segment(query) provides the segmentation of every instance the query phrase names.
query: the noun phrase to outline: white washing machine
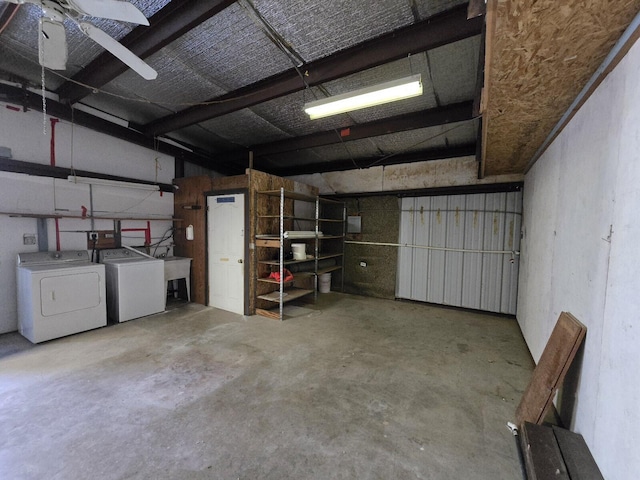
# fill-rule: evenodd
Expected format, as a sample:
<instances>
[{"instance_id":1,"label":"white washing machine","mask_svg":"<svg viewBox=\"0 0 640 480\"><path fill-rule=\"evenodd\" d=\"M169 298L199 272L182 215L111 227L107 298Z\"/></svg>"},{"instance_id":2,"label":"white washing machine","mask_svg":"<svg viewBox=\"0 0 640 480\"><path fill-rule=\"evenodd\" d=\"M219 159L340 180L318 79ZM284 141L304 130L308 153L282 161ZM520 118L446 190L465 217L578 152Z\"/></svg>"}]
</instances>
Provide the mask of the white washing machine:
<instances>
[{"instance_id":1,"label":"white washing machine","mask_svg":"<svg viewBox=\"0 0 640 480\"><path fill-rule=\"evenodd\" d=\"M108 317L115 322L122 322L164 311L166 294L164 276L164 260L147 256L137 252L123 248L104 250L100 251L100 260L106 268L107 298L107 307Z\"/></svg>"},{"instance_id":2,"label":"white washing machine","mask_svg":"<svg viewBox=\"0 0 640 480\"><path fill-rule=\"evenodd\" d=\"M76 251L44 252L18 254L17 262L17 276L18 318L19 332L33 344L105 326L106 320L105 266L90 262L88 251Z\"/></svg>"}]
</instances>

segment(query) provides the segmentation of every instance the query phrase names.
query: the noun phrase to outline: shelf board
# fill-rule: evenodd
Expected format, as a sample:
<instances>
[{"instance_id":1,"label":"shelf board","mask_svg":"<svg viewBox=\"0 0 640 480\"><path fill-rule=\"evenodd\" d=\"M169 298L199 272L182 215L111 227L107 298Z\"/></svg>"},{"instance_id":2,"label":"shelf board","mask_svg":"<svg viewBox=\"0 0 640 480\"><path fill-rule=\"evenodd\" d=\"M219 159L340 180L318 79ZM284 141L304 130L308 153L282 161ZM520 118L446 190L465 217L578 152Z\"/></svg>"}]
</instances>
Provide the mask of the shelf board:
<instances>
[{"instance_id":1,"label":"shelf board","mask_svg":"<svg viewBox=\"0 0 640 480\"><path fill-rule=\"evenodd\" d=\"M346 202L342 201L335 200L320 196L319 199L320 202L325 203L339 205L344 205L345 203Z\"/></svg>"},{"instance_id":2,"label":"shelf board","mask_svg":"<svg viewBox=\"0 0 640 480\"><path fill-rule=\"evenodd\" d=\"M265 283L273 284L278 285L281 283L271 278L257 278L257 281ZM292 284L293 284L293 280L289 280L289 281L282 282L284 286L288 286Z\"/></svg>"},{"instance_id":3,"label":"shelf board","mask_svg":"<svg viewBox=\"0 0 640 480\"><path fill-rule=\"evenodd\" d=\"M325 259L342 257L343 255L343 253L333 253L329 254L320 254L322 255L318 256L318 260L320 261Z\"/></svg>"},{"instance_id":4,"label":"shelf board","mask_svg":"<svg viewBox=\"0 0 640 480\"><path fill-rule=\"evenodd\" d=\"M279 320L281 320L278 309L270 310L256 308L256 314L272 319Z\"/></svg>"},{"instance_id":5,"label":"shelf board","mask_svg":"<svg viewBox=\"0 0 640 480\"><path fill-rule=\"evenodd\" d=\"M282 263L285 265L289 265L315 261L315 258L308 258L303 260L286 260ZM318 256L318 261L321 261L325 259L335 258L343 256L343 253L335 253L333 254L325 254ZM273 260L258 260L258 264L277 266L281 265L280 264L279 260L275 259Z\"/></svg>"},{"instance_id":6,"label":"shelf board","mask_svg":"<svg viewBox=\"0 0 640 480\"><path fill-rule=\"evenodd\" d=\"M313 240L317 238L320 240L324 239L328 239L343 238L343 236L328 235L319 235L289 236L282 238L285 240L289 240L293 241L298 240ZM280 241L280 236L272 234L259 234L254 237L258 240Z\"/></svg>"},{"instance_id":7,"label":"shelf board","mask_svg":"<svg viewBox=\"0 0 640 480\"><path fill-rule=\"evenodd\" d=\"M315 222L316 219L311 217L300 217L292 215L284 215L283 218L285 220L293 220L302 221ZM258 215L258 218L273 219L279 219L281 215L275 214L273 215Z\"/></svg>"},{"instance_id":8,"label":"shelf board","mask_svg":"<svg viewBox=\"0 0 640 480\"><path fill-rule=\"evenodd\" d=\"M343 269L342 268L342 266L336 265L335 266L325 267L327 268L318 269L317 275L319 275L335 271Z\"/></svg>"},{"instance_id":9,"label":"shelf board","mask_svg":"<svg viewBox=\"0 0 640 480\"><path fill-rule=\"evenodd\" d=\"M312 259L296 260L286 260L282 263L285 265L288 265L308 262L312 262L316 259L314 258L310 258ZM269 265L273 265L277 266L280 264L279 260L275 259L277 260L259 260L258 263L260 264Z\"/></svg>"},{"instance_id":10,"label":"shelf board","mask_svg":"<svg viewBox=\"0 0 640 480\"><path fill-rule=\"evenodd\" d=\"M340 205L344 205L345 202L335 200L320 196L316 196L308 195L296 192L285 190L284 193L284 197L288 199L300 200L312 202L316 202L316 199L323 203L326 203ZM269 190L267 191L259 191L256 193L264 195L279 197L281 196L281 190Z\"/></svg>"},{"instance_id":11,"label":"shelf board","mask_svg":"<svg viewBox=\"0 0 640 480\"><path fill-rule=\"evenodd\" d=\"M280 246L280 241L278 237L278 239L274 239L256 238L256 242L255 243L257 247L262 247L279 248Z\"/></svg>"},{"instance_id":12,"label":"shelf board","mask_svg":"<svg viewBox=\"0 0 640 480\"><path fill-rule=\"evenodd\" d=\"M293 284L297 280L305 279L314 276L314 272L310 271L303 271L299 272L293 273L294 279L289 281L284 282L285 286ZM278 285L281 283L271 278L261 277L256 279L260 282Z\"/></svg>"},{"instance_id":13,"label":"shelf board","mask_svg":"<svg viewBox=\"0 0 640 480\"><path fill-rule=\"evenodd\" d=\"M284 193L284 197L287 199L291 199L311 202L315 202L317 197L296 192L285 190ZM258 191L257 193L259 194L277 197L281 197L281 190L269 190L267 191Z\"/></svg>"},{"instance_id":14,"label":"shelf board","mask_svg":"<svg viewBox=\"0 0 640 480\"><path fill-rule=\"evenodd\" d=\"M313 293L313 290L306 289L302 289L293 287L285 290L286 295L283 296L283 303L286 303L302 297L308 294ZM258 295L257 298L277 303L279 303L279 291L277 290L268 294Z\"/></svg>"}]
</instances>

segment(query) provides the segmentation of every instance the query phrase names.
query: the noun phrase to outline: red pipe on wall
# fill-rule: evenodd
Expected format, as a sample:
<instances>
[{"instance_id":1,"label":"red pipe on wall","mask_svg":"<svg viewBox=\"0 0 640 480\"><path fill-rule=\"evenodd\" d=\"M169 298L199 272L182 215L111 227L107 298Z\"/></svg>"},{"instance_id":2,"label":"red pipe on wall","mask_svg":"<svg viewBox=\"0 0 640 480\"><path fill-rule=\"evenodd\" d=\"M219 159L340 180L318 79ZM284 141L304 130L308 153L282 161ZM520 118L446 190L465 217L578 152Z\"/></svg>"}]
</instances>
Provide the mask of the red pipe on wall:
<instances>
[{"instance_id":1,"label":"red pipe on wall","mask_svg":"<svg viewBox=\"0 0 640 480\"><path fill-rule=\"evenodd\" d=\"M123 228L122 227L121 232L145 232L145 245L147 246L151 244L151 232L150 221L147 221L147 227L145 228Z\"/></svg>"}]
</instances>

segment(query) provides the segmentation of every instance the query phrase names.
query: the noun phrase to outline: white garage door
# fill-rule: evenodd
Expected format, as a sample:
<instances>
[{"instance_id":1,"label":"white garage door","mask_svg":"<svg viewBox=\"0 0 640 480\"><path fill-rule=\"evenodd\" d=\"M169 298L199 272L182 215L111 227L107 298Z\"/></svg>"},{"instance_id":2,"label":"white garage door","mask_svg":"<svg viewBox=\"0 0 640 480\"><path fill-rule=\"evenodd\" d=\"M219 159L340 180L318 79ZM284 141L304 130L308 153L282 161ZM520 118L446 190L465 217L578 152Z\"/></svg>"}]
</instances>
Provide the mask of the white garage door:
<instances>
[{"instance_id":1,"label":"white garage door","mask_svg":"<svg viewBox=\"0 0 640 480\"><path fill-rule=\"evenodd\" d=\"M402 198L401 209L399 252L396 297L427 302L509 314L516 314L518 266L522 202L522 192L493 193L407 198Z\"/></svg>"}]
</instances>

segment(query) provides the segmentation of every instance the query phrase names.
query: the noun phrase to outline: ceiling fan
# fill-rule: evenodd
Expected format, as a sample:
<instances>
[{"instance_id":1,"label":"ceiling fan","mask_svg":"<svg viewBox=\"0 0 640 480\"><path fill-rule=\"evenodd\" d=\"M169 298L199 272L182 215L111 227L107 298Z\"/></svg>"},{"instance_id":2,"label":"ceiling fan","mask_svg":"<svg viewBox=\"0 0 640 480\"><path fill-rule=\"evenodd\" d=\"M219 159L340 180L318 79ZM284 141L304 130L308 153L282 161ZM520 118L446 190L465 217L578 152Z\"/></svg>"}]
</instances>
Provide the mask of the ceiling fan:
<instances>
[{"instance_id":1,"label":"ceiling fan","mask_svg":"<svg viewBox=\"0 0 640 480\"><path fill-rule=\"evenodd\" d=\"M80 16L90 16L128 22L148 26L149 22L142 12L132 4L127 1L113 0L7 0L11 3L18 4L28 3L39 5L42 9L43 15L39 20L39 62L42 66L55 70L66 70L67 56L67 46L65 30L63 22L65 18L71 19L83 33L107 50L141 76L149 81L157 78L157 72L132 52L102 30L91 24L80 20Z\"/></svg>"}]
</instances>

